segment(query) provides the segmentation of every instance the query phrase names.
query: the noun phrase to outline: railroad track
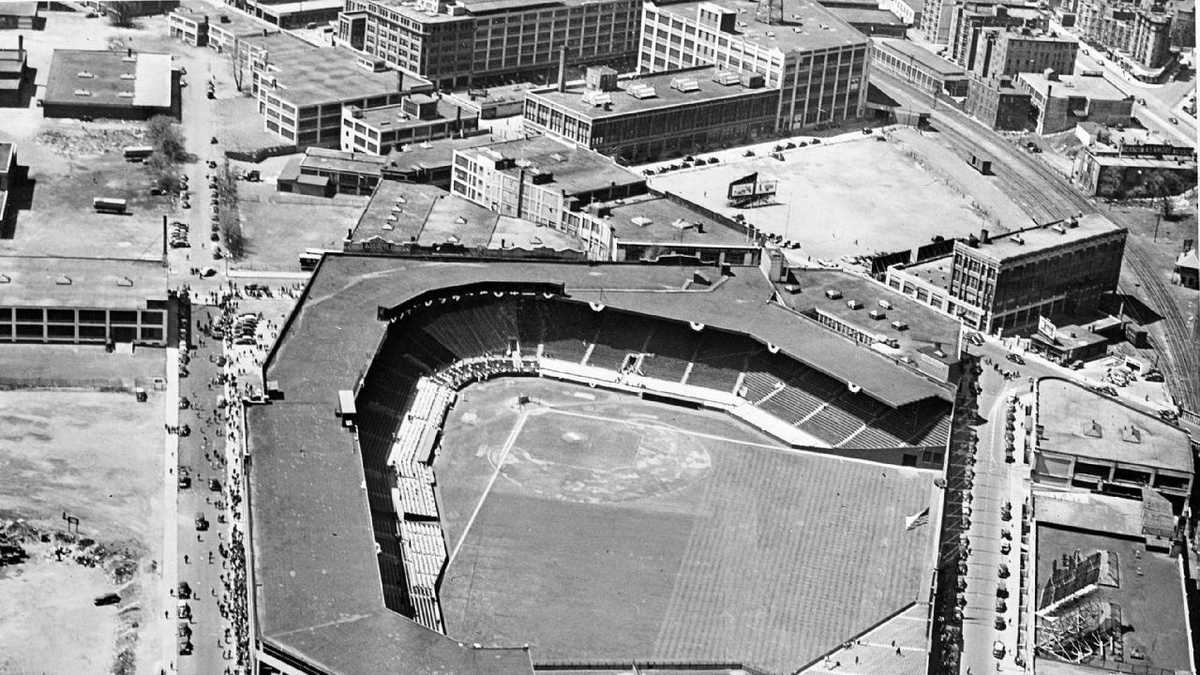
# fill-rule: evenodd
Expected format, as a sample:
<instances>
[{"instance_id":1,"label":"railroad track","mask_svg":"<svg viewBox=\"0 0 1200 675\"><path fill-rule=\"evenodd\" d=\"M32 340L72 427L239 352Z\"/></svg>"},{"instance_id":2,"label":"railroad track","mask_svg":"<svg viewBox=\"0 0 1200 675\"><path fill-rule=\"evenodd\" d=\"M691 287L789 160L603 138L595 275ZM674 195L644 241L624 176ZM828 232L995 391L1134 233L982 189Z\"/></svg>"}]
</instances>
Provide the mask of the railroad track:
<instances>
[{"instance_id":1,"label":"railroad track","mask_svg":"<svg viewBox=\"0 0 1200 675\"><path fill-rule=\"evenodd\" d=\"M1007 140L965 118L964 114L955 109L939 108L933 112L934 125L953 143L966 151L977 148L989 153L997 163L1011 169L997 176L1004 191L1037 222L1044 223L1081 213L1099 212L1097 205L1075 189L1068 180L1038 160L1011 146ZM1200 410L1200 359L1196 355L1197 336L1191 331L1180 307L1166 286L1146 247L1134 236L1126 242L1125 257L1145 297L1163 319L1154 325L1163 333L1158 345L1162 356L1159 365L1171 391L1183 407L1192 410ZM1112 219L1128 227L1119 214L1106 214Z\"/></svg>"}]
</instances>

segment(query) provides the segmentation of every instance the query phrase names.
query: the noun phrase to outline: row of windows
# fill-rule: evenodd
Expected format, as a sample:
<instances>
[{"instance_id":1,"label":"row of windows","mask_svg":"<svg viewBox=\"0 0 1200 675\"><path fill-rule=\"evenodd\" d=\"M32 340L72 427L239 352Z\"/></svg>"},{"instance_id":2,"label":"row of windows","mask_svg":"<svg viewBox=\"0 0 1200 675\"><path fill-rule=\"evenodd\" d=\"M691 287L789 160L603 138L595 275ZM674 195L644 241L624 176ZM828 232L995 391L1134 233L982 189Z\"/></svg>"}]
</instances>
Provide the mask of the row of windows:
<instances>
[{"instance_id":1,"label":"row of windows","mask_svg":"<svg viewBox=\"0 0 1200 675\"><path fill-rule=\"evenodd\" d=\"M0 323L12 322L14 318L18 322L78 323L91 324L139 324L137 323L162 325L165 320L165 312L158 310L123 310L40 308L20 308L0 307Z\"/></svg>"}]
</instances>

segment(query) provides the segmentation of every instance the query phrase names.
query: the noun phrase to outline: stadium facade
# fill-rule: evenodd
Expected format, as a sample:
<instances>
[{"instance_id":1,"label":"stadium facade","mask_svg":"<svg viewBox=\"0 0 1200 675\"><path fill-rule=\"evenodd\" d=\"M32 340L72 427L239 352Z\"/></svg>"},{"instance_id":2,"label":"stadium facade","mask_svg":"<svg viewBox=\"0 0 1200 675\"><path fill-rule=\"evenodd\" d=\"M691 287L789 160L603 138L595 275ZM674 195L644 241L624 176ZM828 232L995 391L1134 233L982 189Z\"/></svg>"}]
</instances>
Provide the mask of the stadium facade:
<instances>
[{"instance_id":1,"label":"stadium facade","mask_svg":"<svg viewBox=\"0 0 1200 675\"><path fill-rule=\"evenodd\" d=\"M258 664L268 672L303 673L429 672L529 673L538 655L525 646L463 644L443 634L435 587L447 553L438 533L431 460L436 451L439 421L459 389L479 379L510 375L547 377L725 412L796 448L893 464L942 469L956 384L930 375L910 360L833 330L809 308L779 300L788 279L772 255L761 269L632 265L457 263L347 255L326 255L264 364L270 403L247 408L247 432L252 634ZM882 284L852 291L864 297L897 297ZM946 365L958 363L957 343L941 354Z\"/></svg>"}]
</instances>

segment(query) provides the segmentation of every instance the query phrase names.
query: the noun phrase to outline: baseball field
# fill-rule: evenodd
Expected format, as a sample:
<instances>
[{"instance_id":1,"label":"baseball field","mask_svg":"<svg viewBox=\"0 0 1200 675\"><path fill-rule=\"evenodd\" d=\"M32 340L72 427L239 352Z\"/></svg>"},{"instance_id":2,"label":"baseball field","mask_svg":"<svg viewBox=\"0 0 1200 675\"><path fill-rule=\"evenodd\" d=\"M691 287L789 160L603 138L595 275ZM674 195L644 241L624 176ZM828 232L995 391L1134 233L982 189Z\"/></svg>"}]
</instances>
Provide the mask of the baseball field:
<instances>
[{"instance_id":1,"label":"baseball field","mask_svg":"<svg viewBox=\"0 0 1200 675\"><path fill-rule=\"evenodd\" d=\"M535 661L734 661L772 671L794 670L923 594L932 531L926 526L906 531L904 519L928 506L932 476L922 472L788 450L719 413L691 410L547 380L507 379L469 387L451 413L436 464L443 524L451 557L440 592L448 635L467 642L531 644Z\"/></svg>"}]
</instances>

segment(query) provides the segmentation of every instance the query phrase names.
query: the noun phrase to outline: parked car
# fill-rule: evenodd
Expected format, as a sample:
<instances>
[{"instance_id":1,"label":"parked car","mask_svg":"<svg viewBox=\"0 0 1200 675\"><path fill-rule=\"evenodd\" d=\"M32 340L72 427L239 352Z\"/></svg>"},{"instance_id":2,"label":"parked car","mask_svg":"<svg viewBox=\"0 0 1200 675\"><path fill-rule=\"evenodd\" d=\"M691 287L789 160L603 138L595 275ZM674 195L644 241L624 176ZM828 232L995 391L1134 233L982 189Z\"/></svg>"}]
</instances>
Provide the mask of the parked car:
<instances>
[{"instance_id":1,"label":"parked car","mask_svg":"<svg viewBox=\"0 0 1200 675\"><path fill-rule=\"evenodd\" d=\"M1006 359L1011 362L1015 363L1019 365L1024 365L1025 363L1024 359L1020 355L1013 353L1009 353L1006 355Z\"/></svg>"},{"instance_id":2,"label":"parked car","mask_svg":"<svg viewBox=\"0 0 1200 675\"><path fill-rule=\"evenodd\" d=\"M218 479L212 478L209 482L209 487L210 491L215 492L221 492L221 487L220 483Z\"/></svg>"},{"instance_id":3,"label":"parked car","mask_svg":"<svg viewBox=\"0 0 1200 675\"><path fill-rule=\"evenodd\" d=\"M116 604L120 602L120 596L116 593L112 593L110 592L94 598L93 603L96 606L104 606Z\"/></svg>"},{"instance_id":4,"label":"parked car","mask_svg":"<svg viewBox=\"0 0 1200 675\"><path fill-rule=\"evenodd\" d=\"M190 473L187 467L180 466L178 473L178 487L181 489L188 489L191 485L191 480Z\"/></svg>"},{"instance_id":5,"label":"parked car","mask_svg":"<svg viewBox=\"0 0 1200 675\"><path fill-rule=\"evenodd\" d=\"M209 527L209 523L202 513L197 513L195 520L195 527L197 531L206 531Z\"/></svg>"},{"instance_id":6,"label":"parked car","mask_svg":"<svg viewBox=\"0 0 1200 675\"><path fill-rule=\"evenodd\" d=\"M177 585L177 597L181 599L190 599L192 596L192 592L189 584L185 581L179 581Z\"/></svg>"}]
</instances>

